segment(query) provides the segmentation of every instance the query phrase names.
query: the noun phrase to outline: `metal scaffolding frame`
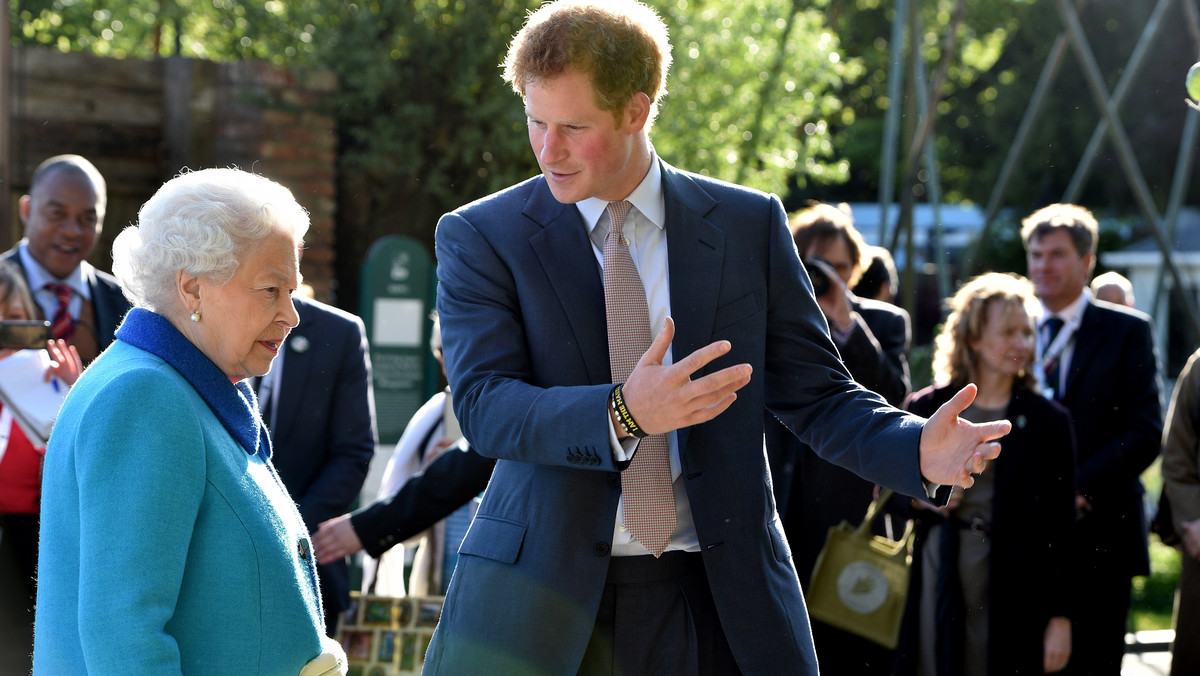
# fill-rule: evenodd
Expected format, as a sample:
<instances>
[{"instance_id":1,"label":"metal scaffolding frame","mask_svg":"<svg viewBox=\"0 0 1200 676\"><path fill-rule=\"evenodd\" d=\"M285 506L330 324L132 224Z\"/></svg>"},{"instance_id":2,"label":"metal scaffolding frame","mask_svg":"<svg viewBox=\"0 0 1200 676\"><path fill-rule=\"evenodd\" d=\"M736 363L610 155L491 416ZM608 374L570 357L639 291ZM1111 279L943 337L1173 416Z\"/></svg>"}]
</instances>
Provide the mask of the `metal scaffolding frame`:
<instances>
[{"instance_id":1,"label":"metal scaffolding frame","mask_svg":"<svg viewBox=\"0 0 1200 676\"><path fill-rule=\"evenodd\" d=\"M1069 49L1076 55L1101 118L1061 201L1076 201L1106 140L1111 142L1136 201L1164 258L1152 310L1158 310L1168 274L1174 287L1184 289L1182 277L1171 255L1171 246L1194 159L1194 148L1200 122L1200 109L1188 109L1168 203L1164 214L1156 205L1120 119L1119 108L1141 68L1173 0L1158 0L1113 92L1109 92L1079 18L1088 0L1054 0L1063 29L1054 41L986 207L983 228L974 246L967 250L960 269L964 276L974 274L981 249L1004 201L1010 182ZM909 27L908 39L920 34L915 8L908 0L896 0L890 45L889 98L892 104L885 119L880 182L880 241L887 241L888 211L894 198L896 156L900 109L897 105L904 82L905 25ZM944 229L936 208L940 199L932 131L936 107L940 94L940 82L930 93L925 86L925 66L914 53L910 67L919 108L923 113L906 159L906 174L899 187L909 194L901 196L901 212L890 242L895 249L905 228L911 241L912 217L911 178L919 160L924 162L932 182L929 197L935 208L934 237L939 239ZM1177 0L1182 2L1190 31L1200 60L1200 13L1194 0ZM1200 336L1200 316L1193 300L1185 297L1182 307L1194 335ZM953 49L958 20L953 20L943 44L943 67ZM944 257L937 264L939 291L943 297L949 296ZM944 246L935 249L944 256Z\"/></svg>"}]
</instances>

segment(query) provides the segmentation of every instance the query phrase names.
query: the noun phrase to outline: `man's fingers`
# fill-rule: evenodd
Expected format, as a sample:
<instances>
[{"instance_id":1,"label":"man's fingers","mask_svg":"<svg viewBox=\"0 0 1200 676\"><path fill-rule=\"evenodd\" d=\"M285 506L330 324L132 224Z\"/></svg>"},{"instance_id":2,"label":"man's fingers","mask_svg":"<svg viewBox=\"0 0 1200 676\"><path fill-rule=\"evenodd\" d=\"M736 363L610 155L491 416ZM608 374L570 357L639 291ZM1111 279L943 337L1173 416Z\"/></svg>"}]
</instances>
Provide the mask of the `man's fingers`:
<instances>
[{"instance_id":1,"label":"man's fingers","mask_svg":"<svg viewBox=\"0 0 1200 676\"><path fill-rule=\"evenodd\" d=\"M944 410L956 417L957 417L973 402L977 392L977 388L973 383L969 383L961 389L938 410Z\"/></svg>"},{"instance_id":2,"label":"man's fingers","mask_svg":"<svg viewBox=\"0 0 1200 676\"><path fill-rule=\"evenodd\" d=\"M721 340L709 344L696 350L681 360L676 361L675 367L683 371L687 378L714 360L728 353L732 349L729 341Z\"/></svg>"},{"instance_id":3,"label":"man's fingers","mask_svg":"<svg viewBox=\"0 0 1200 676\"><path fill-rule=\"evenodd\" d=\"M1011 430L1012 426L1010 421L1006 420L980 424L976 427L985 441L991 441L1007 435ZM995 446L995 453L999 452L999 444L990 444L989 449Z\"/></svg>"},{"instance_id":4,"label":"man's fingers","mask_svg":"<svg viewBox=\"0 0 1200 676\"><path fill-rule=\"evenodd\" d=\"M674 335L674 323L670 316L665 318L664 326L653 340L650 346L639 360L637 366L648 365L661 365L670 346Z\"/></svg>"}]
</instances>

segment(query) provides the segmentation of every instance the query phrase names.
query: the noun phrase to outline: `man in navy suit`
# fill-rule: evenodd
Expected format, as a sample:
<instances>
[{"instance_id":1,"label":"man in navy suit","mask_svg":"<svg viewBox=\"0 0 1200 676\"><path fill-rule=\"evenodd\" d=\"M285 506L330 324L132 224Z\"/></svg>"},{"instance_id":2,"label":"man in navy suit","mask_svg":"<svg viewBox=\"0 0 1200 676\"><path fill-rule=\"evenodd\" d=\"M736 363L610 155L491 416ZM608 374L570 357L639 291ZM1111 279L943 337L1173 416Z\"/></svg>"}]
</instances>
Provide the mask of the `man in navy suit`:
<instances>
[{"instance_id":1,"label":"man in navy suit","mask_svg":"<svg viewBox=\"0 0 1200 676\"><path fill-rule=\"evenodd\" d=\"M35 299L35 318L53 320L60 302L51 285L60 285L68 289L67 307L73 328L66 340L76 348L86 366L112 342L115 331L130 305L112 276L95 268L85 260L94 249L103 226L106 204L106 183L92 163L79 155L60 155L46 159L35 169L28 194L19 199L19 214L25 229L25 238L3 255L3 259L17 266L22 272Z\"/></svg>"},{"instance_id":2,"label":"man in navy suit","mask_svg":"<svg viewBox=\"0 0 1200 676\"><path fill-rule=\"evenodd\" d=\"M1139 476L1159 454L1162 425L1157 360L1149 317L1136 310L1093 299L1086 288L1095 265L1099 224L1088 210L1073 204L1053 204L1032 214L1023 221L1022 236L1027 252L1028 271L1044 310L1038 321L1039 372L1048 395L1069 408L1075 429L1077 455L1078 525L1076 611L1071 619L1073 647L1066 673L1084 675L1115 675L1120 673L1130 600L1131 577L1149 574L1148 535L1143 508L1144 489Z\"/></svg>"},{"instance_id":3,"label":"man in navy suit","mask_svg":"<svg viewBox=\"0 0 1200 676\"><path fill-rule=\"evenodd\" d=\"M291 332L259 390L264 416L271 432L273 450L272 461L310 531L315 533L321 523L348 510L360 493L376 447L377 433L368 346L364 325L358 317L328 305L297 295L294 299L300 322ZM347 558L341 557L317 567L328 633L333 636L340 613L349 605L350 578Z\"/></svg>"},{"instance_id":4,"label":"man in navy suit","mask_svg":"<svg viewBox=\"0 0 1200 676\"><path fill-rule=\"evenodd\" d=\"M763 412L766 407L823 456L909 495L926 496L931 484L970 484L1010 425L975 426L956 417L974 396L968 387L928 423L892 408L853 382L839 359L788 232L785 213L777 197L679 171L658 158L647 136L671 59L665 26L653 12L637 2L594 1L548 3L532 14L511 46L504 73L526 104L529 137L542 174L446 215L438 222L438 308L455 411L471 447L498 460L481 505L464 540L441 618L426 656L426 674L690 673L811 674L817 670L801 589L775 508L763 448ZM600 245L609 227L608 202L631 202L622 237L615 232L609 246L628 247L642 287L652 343L623 382L614 385L609 354L630 344L609 344ZM625 479L648 448L668 455L675 527L664 550L636 539Z\"/></svg>"}]
</instances>

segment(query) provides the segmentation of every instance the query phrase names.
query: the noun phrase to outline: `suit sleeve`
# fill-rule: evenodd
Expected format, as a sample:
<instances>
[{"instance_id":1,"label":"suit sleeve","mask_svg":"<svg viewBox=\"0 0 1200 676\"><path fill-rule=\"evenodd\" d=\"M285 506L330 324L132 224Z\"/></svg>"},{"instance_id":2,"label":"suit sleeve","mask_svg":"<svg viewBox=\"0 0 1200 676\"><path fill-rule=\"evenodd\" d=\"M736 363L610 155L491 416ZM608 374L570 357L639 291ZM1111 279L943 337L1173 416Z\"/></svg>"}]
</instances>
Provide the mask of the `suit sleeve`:
<instances>
[{"instance_id":1,"label":"suit sleeve","mask_svg":"<svg viewBox=\"0 0 1200 676\"><path fill-rule=\"evenodd\" d=\"M1200 469L1197 456L1200 445L1196 427L1195 413L1197 409L1200 384L1200 350L1192 355L1177 381L1168 411L1163 444L1162 475L1176 529L1180 529L1180 523L1200 519Z\"/></svg>"},{"instance_id":2,"label":"suit sleeve","mask_svg":"<svg viewBox=\"0 0 1200 676\"><path fill-rule=\"evenodd\" d=\"M1126 332L1125 341L1113 362L1114 377L1110 385L1118 390L1123 399L1118 410L1097 413L1118 416L1125 422L1120 433L1107 440L1106 444L1087 457L1078 468L1078 491L1085 496L1092 496L1110 486L1120 486L1137 477L1155 460L1160 450L1162 427L1157 362L1150 322L1136 320Z\"/></svg>"},{"instance_id":3,"label":"suit sleeve","mask_svg":"<svg viewBox=\"0 0 1200 676\"><path fill-rule=\"evenodd\" d=\"M828 333L828 325L814 297L811 284L804 271L786 225L786 215L777 198L772 198L769 207L769 292L766 334L766 406L791 432L823 458L868 480L910 496L926 495L920 472L919 443L923 420L898 410L851 379Z\"/></svg>"},{"instance_id":4,"label":"suit sleeve","mask_svg":"<svg viewBox=\"0 0 1200 676\"><path fill-rule=\"evenodd\" d=\"M608 400L611 384L550 387L534 386L530 349L516 281L505 260L477 228L460 214L452 213L441 218L436 233L439 281L437 299L447 373L454 396L455 413L465 436L480 453L497 458L580 469L612 471L618 469L609 445Z\"/></svg>"},{"instance_id":5,"label":"suit sleeve","mask_svg":"<svg viewBox=\"0 0 1200 676\"><path fill-rule=\"evenodd\" d=\"M297 494L297 506L306 525L313 530L326 520L345 513L357 498L367 474L376 446L377 437L370 360L365 330L361 320L345 321L338 356L334 366L336 372L331 391L327 393L331 409L329 416L329 445L325 464L302 494Z\"/></svg>"},{"instance_id":6,"label":"suit sleeve","mask_svg":"<svg viewBox=\"0 0 1200 676\"><path fill-rule=\"evenodd\" d=\"M481 456L460 440L459 444L440 454L424 471L413 476L392 496L357 511L351 515L351 524L368 554L377 558L393 546L418 534L445 518L486 489L496 460Z\"/></svg>"}]
</instances>

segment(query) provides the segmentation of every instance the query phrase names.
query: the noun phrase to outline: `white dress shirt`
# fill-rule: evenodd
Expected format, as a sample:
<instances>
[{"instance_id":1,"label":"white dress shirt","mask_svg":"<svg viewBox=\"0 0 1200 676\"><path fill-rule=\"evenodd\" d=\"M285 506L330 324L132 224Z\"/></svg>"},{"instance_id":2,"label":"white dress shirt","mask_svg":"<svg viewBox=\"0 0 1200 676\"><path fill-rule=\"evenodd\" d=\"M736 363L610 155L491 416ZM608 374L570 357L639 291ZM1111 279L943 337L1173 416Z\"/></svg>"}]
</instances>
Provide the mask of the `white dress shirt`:
<instances>
[{"instance_id":1,"label":"white dress shirt","mask_svg":"<svg viewBox=\"0 0 1200 676\"><path fill-rule=\"evenodd\" d=\"M659 162L655 154L647 175L627 199L634 206L626 218L624 232L630 243L629 250L646 292L652 336L656 336L670 314L670 296L667 239L665 228L665 207ZM677 524L667 551L680 550L699 552L699 542L681 474L677 434L672 432L666 435L672 474ZM589 198L576 205L589 232L599 269L603 269L603 243L609 229L608 202L597 198ZM649 551L624 529L623 499L617 511L611 552L615 556L648 555ZM630 458L638 441L629 437L622 443L618 441L607 406L602 413L609 424L611 444L615 459L622 461ZM673 362L672 350L669 346L662 364L667 365Z\"/></svg>"},{"instance_id":2,"label":"white dress shirt","mask_svg":"<svg viewBox=\"0 0 1200 676\"><path fill-rule=\"evenodd\" d=\"M58 299L54 292L43 287L50 283L67 285L74 291L68 304L68 310L73 318L78 322L82 308L83 299L91 300L91 289L83 280L83 265L89 265L85 260L65 279L58 279L36 261L28 250L27 242L22 241L18 251L29 288L45 319L52 320L58 308Z\"/></svg>"},{"instance_id":3,"label":"white dress shirt","mask_svg":"<svg viewBox=\"0 0 1200 676\"><path fill-rule=\"evenodd\" d=\"M1055 384L1055 390L1063 393L1067 380L1068 371L1076 340L1076 335L1082 320L1083 314L1091 295L1086 286L1078 297L1059 312L1052 312L1042 303L1040 317L1037 324L1037 358L1035 374L1043 391L1049 392L1049 384L1044 382L1046 376L1044 365L1048 351L1052 355L1059 351L1058 377L1060 382ZM1046 322L1052 317L1058 317L1064 321L1054 345L1049 342L1049 329ZM1056 345L1062 342L1061 353ZM1047 394L1047 398L1053 398L1052 394Z\"/></svg>"}]
</instances>

